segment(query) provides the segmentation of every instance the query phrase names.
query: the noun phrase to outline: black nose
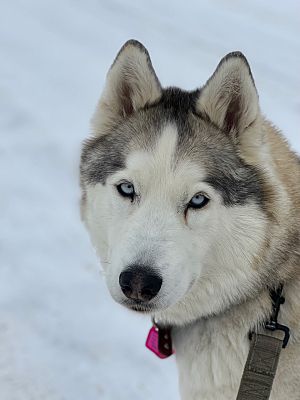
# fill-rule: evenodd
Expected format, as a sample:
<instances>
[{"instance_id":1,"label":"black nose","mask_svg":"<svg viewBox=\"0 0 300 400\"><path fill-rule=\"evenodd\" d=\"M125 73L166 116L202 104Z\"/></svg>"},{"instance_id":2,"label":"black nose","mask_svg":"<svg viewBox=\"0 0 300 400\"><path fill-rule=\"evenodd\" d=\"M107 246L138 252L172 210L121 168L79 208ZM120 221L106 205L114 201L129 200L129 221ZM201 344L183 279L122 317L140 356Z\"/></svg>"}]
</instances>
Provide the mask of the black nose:
<instances>
[{"instance_id":1,"label":"black nose","mask_svg":"<svg viewBox=\"0 0 300 400\"><path fill-rule=\"evenodd\" d=\"M156 296L160 289L162 284L162 278L154 272L149 269L134 266L129 268L121 273L119 277L119 283L121 288L123 292L127 298L135 300L139 300L145 302L149 301Z\"/></svg>"}]
</instances>

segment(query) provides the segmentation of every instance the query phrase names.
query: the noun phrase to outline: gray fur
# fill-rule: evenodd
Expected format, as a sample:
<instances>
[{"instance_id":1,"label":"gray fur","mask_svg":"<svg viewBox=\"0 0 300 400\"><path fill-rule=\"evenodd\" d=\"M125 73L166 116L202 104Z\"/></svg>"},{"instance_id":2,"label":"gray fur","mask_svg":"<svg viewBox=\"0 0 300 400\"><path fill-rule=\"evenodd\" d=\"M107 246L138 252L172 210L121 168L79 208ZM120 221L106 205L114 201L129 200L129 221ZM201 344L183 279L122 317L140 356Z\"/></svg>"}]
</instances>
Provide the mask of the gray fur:
<instances>
[{"instance_id":1,"label":"gray fur","mask_svg":"<svg viewBox=\"0 0 300 400\"><path fill-rule=\"evenodd\" d=\"M200 90L189 92L176 88L168 88L163 90L162 96L158 103L147 107L124 120L119 125L112 127L111 132L105 135L87 140L83 147L81 162L81 173L83 185L100 183L105 184L107 176L125 167L126 156L134 149L142 149L146 150L153 146L157 140L163 127L170 122L177 125L179 138L176 158L181 159L185 157L204 165L210 172L206 178L206 182L213 186L222 195L225 206L242 205L252 200L263 207L265 199L263 173L256 168L247 164L240 158L232 140L229 136L222 132L203 116L196 113L195 106L196 100L200 94Z\"/></svg>"}]
</instances>

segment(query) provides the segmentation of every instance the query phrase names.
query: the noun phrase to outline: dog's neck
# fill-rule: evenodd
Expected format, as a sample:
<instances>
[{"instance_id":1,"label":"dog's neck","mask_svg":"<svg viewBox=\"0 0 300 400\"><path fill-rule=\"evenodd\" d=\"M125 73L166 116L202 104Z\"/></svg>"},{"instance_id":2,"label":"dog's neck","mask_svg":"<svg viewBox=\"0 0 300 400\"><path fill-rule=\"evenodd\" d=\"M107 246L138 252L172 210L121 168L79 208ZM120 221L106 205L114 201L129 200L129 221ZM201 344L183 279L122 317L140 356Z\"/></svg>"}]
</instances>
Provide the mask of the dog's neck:
<instances>
[{"instance_id":1,"label":"dog's neck","mask_svg":"<svg viewBox=\"0 0 300 400\"><path fill-rule=\"evenodd\" d=\"M249 298L240 300L240 302L233 302L228 304L223 308L217 311L212 311L210 314L200 315L188 321L183 318L178 317L179 323L177 321L177 315L172 311L171 318L168 314L168 312L164 312L154 316L155 320L159 322L160 325L183 329L198 324L210 322L212 324L222 321L234 320L236 324L238 321L245 329L252 330L258 327L270 317L272 310L272 301L269 288L265 288L259 290ZM236 318L237 314L239 316L237 321Z\"/></svg>"},{"instance_id":2,"label":"dog's neck","mask_svg":"<svg viewBox=\"0 0 300 400\"><path fill-rule=\"evenodd\" d=\"M242 302L229 305L223 310L219 312L197 318L187 323L183 324L170 323L162 319L158 320L159 325L170 328L174 330L182 331L187 330L194 326L203 325L209 325L218 329L224 324L225 327L230 324L239 329L240 333L248 334L252 332L257 332L265 327L265 323L269 322L274 311L274 290L268 288L264 288L256 293L254 296ZM278 322L287 325L292 324L295 319L294 305L300 301L300 281L288 282L283 285L283 296L287 298L287 301L279 307L278 318ZM298 317L299 323L299 335L300 333L300 320ZM281 286L279 283L277 287Z\"/></svg>"},{"instance_id":3,"label":"dog's neck","mask_svg":"<svg viewBox=\"0 0 300 400\"><path fill-rule=\"evenodd\" d=\"M232 307L223 312L213 316L200 318L184 326L175 326L171 329L179 372L179 377L182 399L197 400L201 398L208 400L219 399L231 399L235 398L250 345L249 332L261 329L272 312L272 302L269 291L265 289L254 298ZM300 340L300 315L296 316L295 304L299 304L300 298L300 282L296 281L285 284L284 289L285 303L280 310L278 321L286 325L290 326L292 334L288 349L296 342ZM294 322L299 320L296 327Z\"/></svg>"}]
</instances>

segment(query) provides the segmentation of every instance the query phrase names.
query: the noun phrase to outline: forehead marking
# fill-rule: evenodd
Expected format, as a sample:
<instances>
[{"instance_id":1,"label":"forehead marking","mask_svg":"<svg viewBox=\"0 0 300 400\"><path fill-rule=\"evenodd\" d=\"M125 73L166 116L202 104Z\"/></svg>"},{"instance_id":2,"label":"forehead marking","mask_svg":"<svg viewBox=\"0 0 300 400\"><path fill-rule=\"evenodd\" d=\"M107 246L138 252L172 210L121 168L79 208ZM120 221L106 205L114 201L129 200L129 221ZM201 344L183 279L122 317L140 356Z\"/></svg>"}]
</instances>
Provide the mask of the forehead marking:
<instances>
[{"instance_id":1,"label":"forehead marking","mask_svg":"<svg viewBox=\"0 0 300 400\"><path fill-rule=\"evenodd\" d=\"M172 170L174 163L176 151L177 146L178 136L177 128L175 124L168 124L163 128L161 133L153 149L149 149L149 151L141 150L135 151L128 156L126 163L127 168L134 171L140 170L142 171L146 168L150 168L155 170L159 170L160 175L163 170L167 172L168 171Z\"/></svg>"}]
</instances>

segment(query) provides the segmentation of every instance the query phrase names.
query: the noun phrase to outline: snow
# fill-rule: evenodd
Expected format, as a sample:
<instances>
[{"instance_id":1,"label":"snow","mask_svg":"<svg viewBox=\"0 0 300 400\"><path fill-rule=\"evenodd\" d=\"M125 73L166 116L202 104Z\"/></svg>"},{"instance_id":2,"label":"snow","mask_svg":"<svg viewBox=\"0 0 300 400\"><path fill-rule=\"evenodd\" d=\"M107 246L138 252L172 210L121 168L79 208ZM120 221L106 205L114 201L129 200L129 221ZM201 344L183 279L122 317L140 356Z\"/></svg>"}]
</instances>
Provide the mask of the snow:
<instances>
[{"instance_id":1,"label":"snow","mask_svg":"<svg viewBox=\"0 0 300 400\"><path fill-rule=\"evenodd\" d=\"M191 89L204 83L222 56L233 50L242 50L249 59L260 95L261 107L269 118L282 129L296 150L300 151L299 128L300 94L300 4L297 0L280 2L252 0L236 1L214 0L181 2L152 0L153 2L110 0L12 0L1 3L0 24L1 59L0 68L0 125L1 129L0 158L1 197L0 266L0 400L94 400L179 398L175 359L158 360L143 346L151 321L127 311L113 302L99 273L100 267L79 218L78 166L81 142L89 133L89 120L104 83L105 75L119 48L128 38L135 38L143 42L149 50L158 75L163 85L176 85Z\"/></svg>"}]
</instances>

